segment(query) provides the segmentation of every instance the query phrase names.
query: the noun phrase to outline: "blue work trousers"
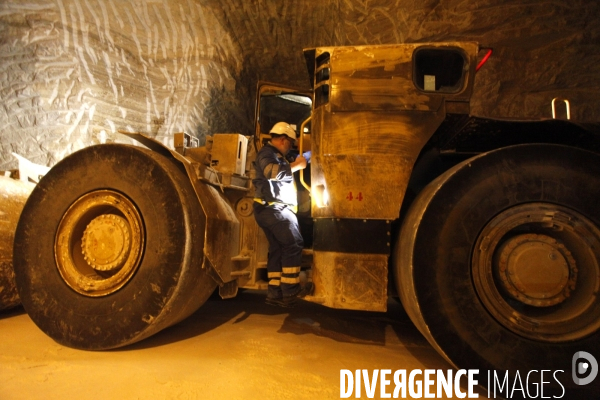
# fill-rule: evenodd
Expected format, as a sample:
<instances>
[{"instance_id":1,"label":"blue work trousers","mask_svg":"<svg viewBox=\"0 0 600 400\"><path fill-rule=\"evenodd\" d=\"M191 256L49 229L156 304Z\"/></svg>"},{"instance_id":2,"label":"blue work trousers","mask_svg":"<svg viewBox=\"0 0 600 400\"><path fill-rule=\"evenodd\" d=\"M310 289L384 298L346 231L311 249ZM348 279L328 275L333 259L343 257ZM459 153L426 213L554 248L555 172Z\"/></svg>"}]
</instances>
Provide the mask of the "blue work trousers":
<instances>
[{"instance_id":1,"label":"blue work trousers","mask_svg":"<svg viewBox=\"0 0 600 400\"><path fill-rule=\"evenodd\" d=\"M268 297L279 298L283 296L293 296L300 291L299 277L303 245L303 239L300 232L297 217L287 206L281 204L265 205L254 203L254 215L258 224L263 230L269 243L269 249L267 267L269 280L268 291Z\"/></svg>"}]
</instances>

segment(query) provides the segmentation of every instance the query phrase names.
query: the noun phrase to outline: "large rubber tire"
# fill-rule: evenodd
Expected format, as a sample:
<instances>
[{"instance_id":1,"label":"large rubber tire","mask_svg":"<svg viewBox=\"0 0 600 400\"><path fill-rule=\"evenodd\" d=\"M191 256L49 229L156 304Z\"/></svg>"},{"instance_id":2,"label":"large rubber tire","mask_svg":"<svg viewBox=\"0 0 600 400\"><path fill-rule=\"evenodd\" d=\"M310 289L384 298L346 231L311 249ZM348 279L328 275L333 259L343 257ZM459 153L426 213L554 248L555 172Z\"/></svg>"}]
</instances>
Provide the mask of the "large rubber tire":
<instances>
[{"instance_id":1,"label":"large rubber tire","mask_svg":"<svg viewBox=\"0 0 600 400\"><path fill-rule=\"evenodd\" d=\"M206 221L188 178L173 160L139 147L109 144L86 148L67 157L50 170L33 191L24 208L15 236L14 261L17 286L24 308L38 327L60 344L80 349L101 350L120 347L139 341L187 317L201 306L217 286L202 267L204 234ZM86 255L90 259L103 253L97 242L108 244L115 240L120 244L103 265L92 268L82 255L82 243L90 243ZM107 231L119 230L119 235L100 239Z\"/></svg>"},{"instance_id":2,"label":"large rubber tire","mask_svg":"<svg viewBox=\"0 0 600 400\"><path fill-rule=\"evenodd\" d=\"M416 198L403 224L394 255L396 283L404 307L414 323L436 350L458 369L479 369L479 383L486 386L488 373L495 371L502 379L507 370L511 389L518 370L524 386L526 374L532 370L538 370L536 378L539 385L540 370L564 371L557 374L560 386L550 373L545 376L544 396L554 395L560 397L566 390L566 398L598 398L597 381L587 386L575 386L572 377L572 360L576 352L585 351L596 356L600 355L600 332L598 328L600 304L597 288L600 277L600 208L598 204L598 191L600 187L600 155L564 146L546 145L521 145L502 149L477 156L454 167L427 186ZM562 288L568 293L567 298L557 297L558 304L541 307L523 303L509 294L494 268L502 241L517 247L520 241L534 240L532 246L540 252L549 246L566 254L575 289ZM581 232L567 235L535 220L538 214L550 221L557 215L568 215L565 220L554 219L555 227L566 231ZM570 253L557 245L538 242L536 233L565 241ZM541 322L539 331L526 324L536 321ZM500 241L494 241L499 229L506 234ZM517 262L512 267L528 268L527 264ZM573 324L572 330L562 324L563 319ZM535 290L525 288L526 294L536 295ZM578 311L585 315L586 320L577 315ZM517 391L512 398L518 398L521 392ZM523 322L525 327L520 326L515 320ZM580 272L577 278L575 264Z\"/></svg>"}]
</instances>

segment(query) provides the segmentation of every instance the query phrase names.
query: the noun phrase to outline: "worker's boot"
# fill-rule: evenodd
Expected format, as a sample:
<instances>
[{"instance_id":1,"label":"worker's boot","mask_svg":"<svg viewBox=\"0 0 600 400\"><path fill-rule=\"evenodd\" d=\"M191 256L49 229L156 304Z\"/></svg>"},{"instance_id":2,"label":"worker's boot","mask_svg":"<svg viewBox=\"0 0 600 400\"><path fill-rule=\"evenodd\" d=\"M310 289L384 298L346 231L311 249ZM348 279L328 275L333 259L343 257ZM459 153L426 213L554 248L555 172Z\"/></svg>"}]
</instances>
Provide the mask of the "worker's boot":
<instances>
[{"instance_id":1,"label":"worker's boot","mask_svg":"<svg viewBox=\"0 0 600 400\"><path fill-rule=\"evenodd\" d=\"M297 292L291 295L279 297L267 296L266 303L271 305L275 305L283 307L290 308L294 306L299 298L301 299L307 296L307 295L311 295L314 291L314 286L312 282L307 282L304 286L300 286Z\"/></svg>"}]
</instances>

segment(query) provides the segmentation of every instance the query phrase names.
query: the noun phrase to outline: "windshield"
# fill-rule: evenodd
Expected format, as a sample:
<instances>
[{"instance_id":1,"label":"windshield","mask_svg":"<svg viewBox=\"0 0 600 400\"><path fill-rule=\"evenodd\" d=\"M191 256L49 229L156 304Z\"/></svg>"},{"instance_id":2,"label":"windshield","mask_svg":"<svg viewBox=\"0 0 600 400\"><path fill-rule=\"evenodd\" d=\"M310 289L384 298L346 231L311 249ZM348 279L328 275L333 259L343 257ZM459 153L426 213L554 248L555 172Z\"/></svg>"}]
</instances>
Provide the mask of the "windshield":
<instances>
[{"instance_id":1,"label":"windshield","mask_svg":"<svg viewBox=\"0 0 600 400\"><path fill-rule=\"evenodd\" d=\"M261 142L265 139L269 139L269 133L272 127L278 122L286 122L294 126L297 133L303 121L310 116L312 108L312 100L310 96L291 93L287 93L280 90L270 90L261 94L259 104L258 124L260 131Z\"/></svg>"}]
</instances>

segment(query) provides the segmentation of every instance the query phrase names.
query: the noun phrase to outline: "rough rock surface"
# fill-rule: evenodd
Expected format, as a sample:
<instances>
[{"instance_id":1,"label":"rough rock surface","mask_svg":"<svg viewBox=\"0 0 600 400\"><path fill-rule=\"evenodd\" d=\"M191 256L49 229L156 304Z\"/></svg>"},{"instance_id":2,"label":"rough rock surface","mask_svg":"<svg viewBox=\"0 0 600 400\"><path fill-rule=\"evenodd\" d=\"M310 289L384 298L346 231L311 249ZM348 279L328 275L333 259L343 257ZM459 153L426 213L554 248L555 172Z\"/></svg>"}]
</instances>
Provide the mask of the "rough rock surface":
<instances>
[{"instance_id":1,"label":"rough rock surface","mask_svg":"<svg viewBox=\"0 0 600 400\"><path fill-rule=\"evenodd\" d=\"M301 49L321 45L351 45L453 40L472 40L495 49L493 57L478 74L472 108L474 114L496 117L550 117L550 101L559 95L571 101L573 120L600 121L598 106L600 99L600 3L587 0L556 1L552 0L379 0L285 0L145 0L4 0L0 5L0 103L0 171L17 165L9 152L15 151L41 164L52 165L72 151L104 140L124 140L117 133L119 129L150 133L167 142L173 132L186 131L199 137L216 132L251 133L255 84L258 79L307 87L309 82Z\"/></svg>"},{"instance_id":2,"label":"rough rock surface","mask_svg":"<svg viewBox=\"0 0 600 400\"><path fill-rule=\"evenodd\" d=\"M0 169L9 169L16 164L9 152L14 151L39 164L52 165L68 154L89 145L118 138L117 130L148 132L167 140L173 132L186 131L200 137L211 129L205 110L211 99L228 97L222 93L234 93L236 82L233 76L242 68L238 48L207 7L191 0L148 1L94 0L11 0L0 3L0 75L2 82L0 101L3 106L0 112ZM235 127L235 113L229 118Z\"/></svg>"},{"instance_id":3,"label":"rough rock surface","mask_svg":"<svg viewBox=\"0 0 600 400\"><path fill-rule=\"evenodd\" d=\"M600 121L598 106L600 99L600 3L587 0L560 1L542 0L393 0L377 1L355 0L332 0L316 2L310 0L274 1L209 0L222 6L218 17L240 45L247 74L255 78L305 86L309 84L301 48L325 45L353 45L455 40L473 41L495 49L492 58L478 74L472 107L474 114L496 117L551 117L550 103L554 97L565 97L571 101L573 120Z\"/></svg>"}]
</instances>

